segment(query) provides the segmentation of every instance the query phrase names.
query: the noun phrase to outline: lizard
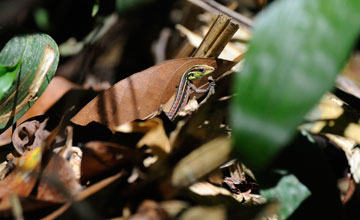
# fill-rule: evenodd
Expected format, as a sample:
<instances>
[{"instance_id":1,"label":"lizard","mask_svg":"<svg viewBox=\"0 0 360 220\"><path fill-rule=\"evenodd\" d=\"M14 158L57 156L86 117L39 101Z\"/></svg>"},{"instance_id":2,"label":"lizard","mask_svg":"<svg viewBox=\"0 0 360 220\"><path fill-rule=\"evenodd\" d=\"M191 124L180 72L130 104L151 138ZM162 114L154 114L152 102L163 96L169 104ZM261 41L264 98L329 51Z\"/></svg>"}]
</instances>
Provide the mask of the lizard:
<instances>
[{"instance_id":1,"label":"lizard","mask_svg":"<svg viewBox=\"0 0 360 220\"><path fill-rule=\"evenodd\" d=\"M208 91L215 86L215 83L211 77L209 77L209 82L210 82L209 86L205 89L201 89L196 87L192 82L204 76L208 75L214 71L215 69L214 67L203 64L200 65L195 65L186 70L180 79L180 82L176 92L175 99L169 111L165 113L172 122L175 118L178 112L183 109L183 107L187 104L189 97L191 89L192 90L197 93L203 93Z\"/></svg>"}]
</instances>

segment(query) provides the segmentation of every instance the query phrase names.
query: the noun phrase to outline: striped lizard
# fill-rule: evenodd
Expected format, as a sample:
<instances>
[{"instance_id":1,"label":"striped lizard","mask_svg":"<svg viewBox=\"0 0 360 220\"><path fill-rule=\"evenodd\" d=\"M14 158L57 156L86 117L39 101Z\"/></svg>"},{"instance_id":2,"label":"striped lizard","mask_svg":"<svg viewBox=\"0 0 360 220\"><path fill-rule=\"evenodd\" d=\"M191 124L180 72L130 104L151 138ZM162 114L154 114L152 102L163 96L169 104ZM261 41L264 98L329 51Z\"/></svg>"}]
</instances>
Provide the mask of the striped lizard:
<instances>
[{"instance_id":1,"label":"striped lizard","mask_svg":"<svg viewBox=\"0 0 360 220\"><path fill-rule=\"evenodd\" d=\"M197 93L203 93L208 91L215 86L215 83L211 77L209 77L209 79L210 85L205 89L201 89L196 87L192 82L196 80L213 72L215 68L211 66L205 65L195 65L191 67L186 71L185 71L180 80L180 81L176 94L175 99L169 111L170 112L165 112L167 116L170 120L174 120L178 112L184 108L184 107L187 103L189 98L190 92L192 90Z\"/></svg>"}]
</instances>

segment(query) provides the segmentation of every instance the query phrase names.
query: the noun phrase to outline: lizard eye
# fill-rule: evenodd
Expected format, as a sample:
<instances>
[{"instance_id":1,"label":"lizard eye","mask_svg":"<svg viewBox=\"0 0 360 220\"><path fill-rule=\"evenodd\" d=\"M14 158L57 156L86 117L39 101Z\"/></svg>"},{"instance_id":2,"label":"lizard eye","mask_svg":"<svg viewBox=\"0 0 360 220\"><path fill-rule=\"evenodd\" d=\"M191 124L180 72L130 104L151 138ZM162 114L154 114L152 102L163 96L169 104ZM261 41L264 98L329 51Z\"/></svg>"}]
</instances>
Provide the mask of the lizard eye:
<instances>
[{"instance_id":1,"label":"lizard eye","mask_svg":"<svg viewBox=\"0 0 360 220\"><path fill-rule=\"evenodd\" d=\"M204 72L204 70L205 69L201 68L197 70L200 72Z\"/></svg>"}]
</instances>

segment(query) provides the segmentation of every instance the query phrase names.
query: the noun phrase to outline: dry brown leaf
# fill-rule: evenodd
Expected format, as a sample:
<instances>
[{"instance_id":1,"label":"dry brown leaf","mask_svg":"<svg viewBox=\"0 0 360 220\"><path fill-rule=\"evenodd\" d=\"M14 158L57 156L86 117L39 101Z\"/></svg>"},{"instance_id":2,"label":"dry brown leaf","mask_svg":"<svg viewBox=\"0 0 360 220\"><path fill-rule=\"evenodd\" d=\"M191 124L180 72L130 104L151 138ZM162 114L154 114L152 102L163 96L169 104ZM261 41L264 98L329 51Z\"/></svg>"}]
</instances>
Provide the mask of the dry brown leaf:
<instances>
[{"instance_id":1,"label":"dry brown leaf","mask_svg":"<svg viewBox=\"0 0 360 220\"><path fill-rule=\"evenodd\" d=\"M81 166L82 152L80 148L78 147L73 146L73 127L71 126L67 126L66 129L66 141L64 146L56 148L53 150L54 152L59 154L59 155L70 163L73 170L77 179L79 180L81 175Z\"/></svg>"},{"instance_id":2,"label":"dry brown leaf","mask_svg":"<svg viewBox=\"0 0 360 220\"><path fill-rule=\"evenodd\" d=\"M30 197L26 197L18 196L18 197L20 201L22 210L24 213L33 211L39 213L43 210L40 209L44 208L48 208L52 206L58 206L58 203L53 203L51 202L38 200L34 198ZM10 206L11 205L13 204L9 203L9 209L0 209L0 217L6 219L8 219L13 213Z\"/></svg>"},{"instance_id":3,"label":"dry brown leaf","mask_svg":"<svg viewBox=\"0 0 360 220\"><path fill-rule=\"evenodd\" d=\"M215 196L221 194L221 195L232 196L232 193L224 188L223 187L219 187L207 182L203 181L204 182L198 182L190 186L189 189L193 192L200 195L205 196ZM237 200L240 202L242 201L242 196L241 199Z\"/></svg>"},{"instance_id":4,"label":"dry brown leaf","mask_svg":"<svg viewBox=\"0 0 360 220\"><path fill-rule=\"evenodd\" d=\"M210 141L192 152L180 161L175 167L172 177L171 181L174 186L181 187L185 187L199 180L224 163L229 159L232 148L229 138L224 137L220 137Z\"/></svg>"},{"instance_id":5,"label":"dry brown leaf","mask_svg":"<svg viewBox=\"0 0 360 220\"><path fill-rule=\"evenodd\" d=\"M152 200L146 200L142 202L142 203L139 207L136 214L130 216L129 220L168 220L170 219L167 213L166 212L159 204Z\"/></svg>"},{"instance_id":6,"label":"dry brown leaf","mask_svg":"<svg viewBox=\"0 0 360 220\"><path fill-rule=\"evenodd\" d=\"M336 135L330 134L325 134L325 136L343 150L347 158L349 166L350 166L350 171L352 175L352 177L358 185L360 182L360 150L357 146L358 143L353 139Z\"/></svg>"},{"instance_id":7,"label":"dry brown leaf","mask_svg":"<svg viewBox=\"0 0 360 220\"><path fill-rule=\"evenodd\" d=\"M336 79L336 87L342 91L346 93L350 94L358 98L359 100L360 96L360 89L359 85L355 83L352 79L342 75L338 75Z\"/></svg>"},{"instance_id":8,"label":"dry brown leaf","mask_svg":"<svg viewBox=\"0 0 360 220\"><path fill-rule=\"evenodd\" d=\"M38 190L37 199L42 200L53 202L63 202L70 199L71 196L74 196L81 191L81 186L77 180L75 174L72 169L70 163L57 154L52 153L51 158L45 169L40 179Z\"/></svg>"},{"instance_id":9,"label":"dry brown leaf","mask_svg":"<svg viewBox=\"0 0 360 220\"><path fill-rule=\"evenodd\" d=\"M346 65L342 71L342 75L346 76L358 85L360 85L360 79L359 75L360 67L360 54L357 50L357 52L354 52L354 53L351 57Z\"/></svg>"},{"instance_id":10,"label":"dry brown leaf","mask_svg":"<svg viewBox=\"0 0 360 220\"><path fill-rule=\"evenodd\" d=\"M150 147L151 148L155 151L160 149L160 153L156 155L162 155L160 154L164 152L166 153L170 153L170 142L165 132L162 121L158 118L154 118L154 119L150 121L148 119L148 123L154 123L154 125L150 131L145 134L143 138L137 143L137 146L140 147L145 145Z\"/></svg>"},{"instance_id":11,"label":"dry brown leaf","mask_svg":"<svg viewBox=\"0 0 360 220\"><path fill-rule=\"evenodd\" d=\"M360 143L359 132L360 132L359 117L356 109L355 109L333 94L327 93L320 102L311 112L306 115L306 120L310 122L308 122L299 126L299 129L303 129L311 132L317 134L326 133L343 136L355 140L358 144Z\"/></svg>"},{"instance_id":12,"label":"dry brown leaf","mask_svg":"<svg viewBox=\"0 0 360 220\"><path fill-rule=\"evenodd\" d=\"M8 210L11 206L10 198L11 194L15 194L24 197L28 197L33 189L37 181L39 173L40 167L41 156L42 152L40 147L33 150L25 153L25 155L19 158L15 170L8 175L4 180L0 181L0 196L1 200L0 205L0 210Z\"/></svg>"},{"instance_id":13,"label":"dry brown leaf","mask_svg":"<svg viewBox=\"0 0 360 220\"><path fill-rule=\"evenodd\" d=\"M205 207L200 206L196 206L194 207L193 207L184 212L179 219L182 220L204 219L211 220L223 220L227 219L227 216L225 207L221 206Z\"/></svg>"},{"instance_id":14,"label":"dry brown leaf","mask_svg":"<svg viewBox=\"0 0 360 220\"><path fill-rule=\"evenodd\" d=\"M211 58L182 58L168 61L132 75L126 79L122 80L109 89L100 94L91 101L83 108L71 119L73 123L84 126L93 121L105 124L111 128L116 127L125 123L130 122L136 119L142 119L155 112L159 109L161 105L166 103L176 91L176 87L183 73L192 66L198 64L205 64L216 67L224 66L224 61ZM202 79L197 83L202 85L206 83L207 79ZM215 71L215 75L220 73Z\"/></svg>"},{"instance_id":15,"label":"dry brown leaf","mask_svg":"<svg viewBox=\"0 0 360 220\"><path fill-rule=\"evenodd\" d=\"M137 121L125 124L121 126L114 128L115 131L125 133L144 133L144 135L137 144L137 147L141 147L145 145L149 147L153 150L159 153L155 155L162 155L170 152L170 143L169 139L166 134L163 124L162 120L158 118L153 118L142 122Z\"/></svg>"},{"instance_id":16,"label":"dry brown leaf","mask_svg":"<svg viewBox=\"0 0 360 220\"><path fill-rule=\"evenodd\" d=\"M75 197L75 200L78 201L82 200L92 195L105 188L116 181L121 178L124 174L123 172L120 172L116 174L100 181L96 183L85 189L81 192ZM57 218L65 212L66 212L71 205L71 202L68 202L62 206L58 209L54 211L54 212L43 218L43 220L48 220Z\"/></svg>"},{"instance_id":17,"label":"dry brown leaf","mask_svg":"<svg viewBox=\"0 0 360 220\"><path fill-rule=\"evenodd\" d=\"M142 160L142 154L139 152L125 146L122 146L118 144L109 142L93 141L85 144L86 148L83 148L83 154L81 164L81 182L85 182L90 179L98 177L99 175L103 175L107 172L112 171L116 168L118 169L124 166L129 163L140 163Z\"/></svg>"},{"instance_id":18,"label":"dry brown leaf","mask_svg":"<svg viewBox=\"0 0 360 220\"><path fill-rule=\"evenodd\" d=\"M330 120L334 120L338 118L343 114L344 114L344 105L346 105L344 102L333 94L329 93L326 93L322 98L317 106L310 112L306 115L306 119L309 121ZM319 133L315 131L314 131L312 132Z\"/></svg>"},{"instance_id":19,"label":"dry brown leaf","mask_svg":"<svg viewBox=\"0 0 360 220\"><path fill-rule=\"evenodd\" d=\"M37 174L33 173L26 173L16 170L9 174L9 176L4 179L0 184L0 189L1 187L0 193L1 201L0 206L0 210L6 210L10 208L11 208L10 196L13 194L19 195L25 197L29 196L29 195L33 189L37 181Z\"/></svg>"},{"instance_id":20,"label":"dry brown leaf","mask_svg":"<svg viewBox=\"0 0 360 220\"><path fill-rule=\"evenodd\" d=\"M190 205L191 204L185 201L179 200L165 200L160 203L161 207L167 212L171 219L175 219L179 214L179 213L188 208L189 208Z\"/></svg>"}]
</instances>

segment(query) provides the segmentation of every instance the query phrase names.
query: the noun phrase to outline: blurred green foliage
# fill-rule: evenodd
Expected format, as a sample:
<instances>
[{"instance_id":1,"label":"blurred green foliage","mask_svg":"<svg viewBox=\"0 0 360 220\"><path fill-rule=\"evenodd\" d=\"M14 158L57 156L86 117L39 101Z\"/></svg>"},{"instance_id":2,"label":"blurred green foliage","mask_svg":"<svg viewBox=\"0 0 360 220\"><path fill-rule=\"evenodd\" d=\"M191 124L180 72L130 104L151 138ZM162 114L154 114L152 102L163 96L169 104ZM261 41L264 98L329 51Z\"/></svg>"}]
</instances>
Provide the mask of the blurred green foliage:
<instances>
[{"instance_id":1,"label":"blurred green foliage","mask_svg":"<svg viewBox=\"0 0 360 220\"><path fill-rule=\"evenodd\" d=\"M99 8L99 1L97 0L94 4L92 10L92 15L91 13L92 17L96 16L97 12L98 14Z\"/></svg>"},{"instance_id":2,"label":"blurred green foliage","mask_svg":"<svg viewBox=\"0 0 360 220\"><path fill-rule=\"evenodd\" d=\"M37 26L42 30L49 30L50 26L49 17L48 11L44 8L38 7L34 12L34 20Z\"/></svg>"},{"instance_id":3,"label":"blurred green foliage","mask_svg":"<svg viewBox=\"0 0 360 220\"><path fill-rule=\"evenodd\" d=\"M300 0L280 0L271 4L257 17L251 41L242 72L237 74L233 86L233 91L237 94L234 99L231 110L233 134L237 153L241 160L254 171L264 170L274 159L277 154L291 139L306 113L317 103L324 93L333 87L335 77L339 73L346 61L359 34L360 28L360 0L345 0L341 1L331 0L304 1Z\"/></svg>"},{"instance_id":4,"label":"blurred green foliage","mask_svg":"<svg viewBox=\"0 0 360 220\"><path fill-rule=\"evenodd\" d=\"M149 4L155 1L156 0L116 0L116 8L119 13L124 13L130 10L143 6L147 4Z\"/></svg>"}]
</instances>

